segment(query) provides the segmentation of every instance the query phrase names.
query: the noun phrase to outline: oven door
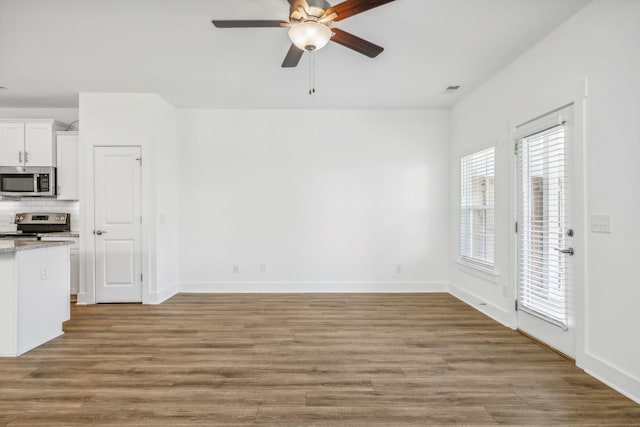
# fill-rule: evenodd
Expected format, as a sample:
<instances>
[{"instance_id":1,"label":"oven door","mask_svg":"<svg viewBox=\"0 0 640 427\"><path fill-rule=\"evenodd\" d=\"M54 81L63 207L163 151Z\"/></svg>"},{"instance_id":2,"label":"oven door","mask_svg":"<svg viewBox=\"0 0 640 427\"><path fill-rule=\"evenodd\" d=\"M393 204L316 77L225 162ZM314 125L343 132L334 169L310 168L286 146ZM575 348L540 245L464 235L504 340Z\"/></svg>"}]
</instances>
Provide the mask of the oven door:
<instances>
[{"instance_id":1,"label":"oven door","mask_svg":"<svg viewBox=\"0 0 640 427\"><path fill-rule=\"evenodd\" d=\"M30 170L26 168L22 171L17 168L2 168L0 171L0 194L4 196L55 196L55 169L51 168L32 168L35 170Z\"/></svg>"}]
</instances>

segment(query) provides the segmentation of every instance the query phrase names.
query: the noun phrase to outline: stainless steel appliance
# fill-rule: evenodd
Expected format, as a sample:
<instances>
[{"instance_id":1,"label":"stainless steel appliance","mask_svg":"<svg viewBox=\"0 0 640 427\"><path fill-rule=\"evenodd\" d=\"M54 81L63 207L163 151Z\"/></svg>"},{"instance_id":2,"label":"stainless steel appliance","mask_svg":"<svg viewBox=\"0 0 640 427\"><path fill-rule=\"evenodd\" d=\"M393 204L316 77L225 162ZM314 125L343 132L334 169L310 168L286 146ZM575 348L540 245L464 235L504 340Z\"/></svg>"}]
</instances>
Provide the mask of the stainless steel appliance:
<instances>
[{"instance_id":1,"label":"stainless steel appliance","mask_svg":"<svg viewBox=\"0 0 640 427\"><path fill-rule=\"evenodd\" d=\"M70 214L66 213L18 213L15 217L15 222L17 225L17 231L8 233L0 233L0 238L21 239L25 239L36 240L40 237L44 237L47 233L62 232L70 232Z\"/></svg>"},{"instance_id":2,"label":"stainless steel appliance","mask_svg":"<svg viewBox=\"0 0 640 427\"><path fill-rule=\"evenodd\" d=\"M56 193L56 169L53 167L8 167L4 166L0 168L0 195L16 197L53 197Z\"/></svg>"}]
</instances>

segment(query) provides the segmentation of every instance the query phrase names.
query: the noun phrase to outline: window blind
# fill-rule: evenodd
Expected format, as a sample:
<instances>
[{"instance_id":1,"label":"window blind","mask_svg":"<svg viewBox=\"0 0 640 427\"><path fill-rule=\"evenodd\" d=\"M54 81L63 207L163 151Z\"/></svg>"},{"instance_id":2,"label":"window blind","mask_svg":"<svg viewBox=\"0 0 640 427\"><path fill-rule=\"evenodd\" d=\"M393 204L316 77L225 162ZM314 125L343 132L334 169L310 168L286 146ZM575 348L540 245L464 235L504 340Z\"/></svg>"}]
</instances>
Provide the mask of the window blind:
<instances>
[{"instance_id":1,"label":"window blind","mask_svg":"<svg viewBox=\"0 0 640 427\"><path fill-rule=\"evenodd\" d=\"M471 154L461 158L461 191L460 214L460 255L461 259L487 267L494 268L494 220L495 148L491 147Z\"/></svg>"},{"instance_id":2,"label":"window blind","mask_svg":"<svg viewBox=\"0 0 640 427\"><path fill-rule=\"evenodd\" d=\"M567 281L566 256L558 251L566 246L567 200L567 171L565 153L565 124L560 124L519 139L517 145L519 202L518 215L518 254L519 288L518 294L519 308L564 328L567 327L566 285Z\"/></svg>"}]
</instances>

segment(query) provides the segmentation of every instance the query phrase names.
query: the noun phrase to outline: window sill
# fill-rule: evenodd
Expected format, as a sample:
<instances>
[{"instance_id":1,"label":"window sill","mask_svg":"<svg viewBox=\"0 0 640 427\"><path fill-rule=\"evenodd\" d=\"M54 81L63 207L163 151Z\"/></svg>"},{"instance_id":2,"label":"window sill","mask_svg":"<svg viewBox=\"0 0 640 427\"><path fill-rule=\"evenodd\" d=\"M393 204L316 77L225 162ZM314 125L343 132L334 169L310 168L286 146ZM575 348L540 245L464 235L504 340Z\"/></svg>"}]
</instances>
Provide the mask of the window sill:
<instances>
[{"instance_id":1,"label":"window sill","mask_svg":"<svg viewBox=\"0 0 640 427\"><path fill-rule=\"evenodd\" d=\"M500 274L498 270L486 267L473 263L464 260L459 258L457 262L461 271L473 275L489 282L496 283L496 285L499 281Z\"/></svg>"}]
</instances>

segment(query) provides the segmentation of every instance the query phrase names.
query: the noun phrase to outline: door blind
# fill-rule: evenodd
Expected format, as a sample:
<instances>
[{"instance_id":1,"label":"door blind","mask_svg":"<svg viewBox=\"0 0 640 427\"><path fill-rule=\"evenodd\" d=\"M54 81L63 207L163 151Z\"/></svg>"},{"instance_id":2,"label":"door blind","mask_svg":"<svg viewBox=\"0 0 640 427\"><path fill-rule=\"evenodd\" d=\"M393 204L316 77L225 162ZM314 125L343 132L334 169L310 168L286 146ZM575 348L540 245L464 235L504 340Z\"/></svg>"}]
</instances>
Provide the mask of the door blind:
<instances>
[{"instance_id":1,"label":"door blind","mask_svg":"<svg viewBox=\"0 0 640 427\"><path fill-rule=\"evenodd\" d=\"M565 234L568 210L567 201L567 169L565 153L565 125L561 124L517 140L517 148L519 200L518 219L518 252L519 290L518 294L519 308L544 319L563 328L567 328L567 306L566 299L567 289L566 256L560 252L567 243Z\"/></svg>"},{"instance_id":2,"label":"door blind","mask_svg":"<svg viewBox=\"0 0 640 427\"><path fill-rule=\"evenodd\" d=\"M461 203L460 207L461 225L460 255L462 259L490 267L494 266L494 167L495 149L493 147L465 156L461 158Z\"/></svg>"}]
</instances>

